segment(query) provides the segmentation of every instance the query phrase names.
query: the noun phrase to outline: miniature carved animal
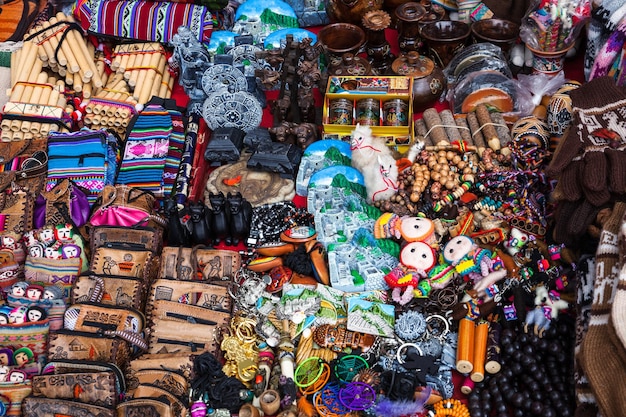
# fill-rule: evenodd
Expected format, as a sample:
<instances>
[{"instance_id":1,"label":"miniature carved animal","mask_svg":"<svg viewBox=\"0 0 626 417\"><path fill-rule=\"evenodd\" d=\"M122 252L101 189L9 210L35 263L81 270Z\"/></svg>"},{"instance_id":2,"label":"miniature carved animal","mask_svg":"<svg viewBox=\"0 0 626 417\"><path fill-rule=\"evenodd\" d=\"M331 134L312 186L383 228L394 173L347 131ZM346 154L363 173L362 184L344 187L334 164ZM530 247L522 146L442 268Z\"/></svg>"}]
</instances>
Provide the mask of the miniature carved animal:
<instances>
[{"instance_id":1,"label":"miniature carved animal","mask_svg":"<svg viewBox=\"0 0 626 417\"><path fill-rule=\"evenodd\" d=\"M241 239L247 239L250 229L250 224L252 216L252 205L245 199L244 199L241 193L237 192L232 194L228 193L227 198L230 211L230 220L229 225L230 233L225 242L229 245L237 245Z\"/></svg>"},{"instance_id":2,"label":"miniature carved animal","mask_svg":"<svg viewBox=\"0 0 626 417\"><path fill-rule=\"evenodd\" d=\"M297 139L297 144L303 151L307 147L312 143L318 140L318 131L316 125L312 123L302 123L293 128L293 130Z\"/></svg>"},{"instance_id":3,"label":"miniature carved animal","mask_svg":"<svg viewBox=\"0 0 626 417\"><path fill-rule=\"evenodd\" d=\"M212 240L214 244L218 244L229 235L229 227L228 202L222 191L218 193L209 193L209 200L211 207L210 228Z\"/></svg>"},{"instance_id":4,"label":"miniature carved animal","mask_svg":"<svg viewBox=\"0 0 626 417\"><path fill-rule=\"evenodd\" d=\"M276 141L282 143L286 143L295 144L296 140L296 136L294 132L294 124L290 122L283 121L279 125L269 128L268 130L270 134L274 135Z\"/></svg>"}]
</instances>

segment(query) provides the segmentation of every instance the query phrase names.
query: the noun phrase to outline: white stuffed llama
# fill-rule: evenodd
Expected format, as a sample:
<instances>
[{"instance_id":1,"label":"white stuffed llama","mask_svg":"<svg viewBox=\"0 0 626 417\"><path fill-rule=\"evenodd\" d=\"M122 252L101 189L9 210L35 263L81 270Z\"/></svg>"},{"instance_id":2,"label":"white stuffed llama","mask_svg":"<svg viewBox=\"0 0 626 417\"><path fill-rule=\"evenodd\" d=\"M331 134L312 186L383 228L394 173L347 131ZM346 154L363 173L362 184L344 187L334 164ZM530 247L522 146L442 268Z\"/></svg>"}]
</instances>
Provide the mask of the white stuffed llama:
<instances>
[{"instance_id":1,"label":"white stuffed llama","mask_svg":"<svg viewBox=\"0 0 626 417\"><path fill-rule=\"evenodd\" d=\"M351 140L352 162L352 166L363 174L367 194L368 202L388 199L397 192L398 184L398 170L395 159L390 149L385 143L383 139L373 136L372 132L370 127L357 124L353 132Z\"/></svg>"}]
</instances>

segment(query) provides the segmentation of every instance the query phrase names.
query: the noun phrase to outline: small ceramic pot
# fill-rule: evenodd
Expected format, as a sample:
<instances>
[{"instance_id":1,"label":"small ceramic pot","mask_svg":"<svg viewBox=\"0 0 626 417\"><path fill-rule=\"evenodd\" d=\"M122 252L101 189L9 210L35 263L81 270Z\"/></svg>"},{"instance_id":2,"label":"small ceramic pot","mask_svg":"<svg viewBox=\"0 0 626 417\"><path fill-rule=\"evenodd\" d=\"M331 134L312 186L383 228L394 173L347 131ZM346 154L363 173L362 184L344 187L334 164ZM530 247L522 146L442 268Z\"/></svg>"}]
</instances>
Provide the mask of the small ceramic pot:
<instances>
[{"instance_id":1,"label":"small ceramic pot","mask_svg":"<svg viewBox=\"0 0 626 417\"><path fill-rule=\"evenodd\" d=\"M534 74L541 73L551 76L556 76L563 68L564 60L566 53L575 45L573 43L565 49L559 51L549 52L532 48L530 45L527 45L528 49L533 53L533 65L532 70Z\"/></svg>"},{"instance_id":2,"label":"small ceramic pot","mask_svg":"<svg viewBox=\"0 0 626 417\"><path fill-rule=\"evenodd\" d=\"M413 51L397 58L392 64L392 70L395 75L413 76L413 113L421 112L435 104L445 89L446 85L446 80L442 70L430 59Z\"/></svg>"},{"instance_id":3,"label":"small ceramic pot","mask_svg":"<svg viewBox=\"0 0 626 417\"><path fill-rule=\"evenodd\" d=\"M369 11L382 9L383 4L383 0L326 0L326 12L331 23L341 23L360 24L363 16Z\"/></svg>"},{"instance_id":4,"label":"small ceramic pot","mask_svg":"<svg viewBox=\"0 0 626 417\"><path fill-rule=\"evenodd\" d=\"M345 23L332 23L323 27L318 34L318 42L323 46L327 60L326 62L329 67L339 66L342 62L342 57L344 53L351 53L355 56L366 42L366 34L360 27L353 24Z\"/></svg>"},{"instance_id":5,"label":"small ceramic pot","mask_svg":"<svg viewBox=\"0 0 626 417\"><path fill-rule=\"evenodd\" d=\"M508 56L508 52L519 36L520 28L519 24L507 20L499 19L485 19L474 22L471 27L472 36L477 43L485 42L489 42L500 47L505 56Z\"/></svg>"},{"instance_id":6,"label":"small ceramic pot","mask_svg":"<svg viewBox=\"0 0 626 417\"><path fill-rule=\"evenodd\" d=\"M371 75L372 73L371 66L366 59L351 53L344 53L342 56L342 61L338 66L334 65L328 69L329 74L336 75L343 75L356 76Z\"/></svg>"},{"instance_id":7,"label":"small ceramic pot","mask_svg":"<svg viewBox=\"0 0 626 417\"><path fill-rule=\"evenodd\" d=\"M443 68L448 64L455 54L464 48L468 41L470 34L470 26L466 23L458 21L443 21L428 23L421 28L421 36L427 46L430 57L439 65Z\"/></svg>"}]
</instances>

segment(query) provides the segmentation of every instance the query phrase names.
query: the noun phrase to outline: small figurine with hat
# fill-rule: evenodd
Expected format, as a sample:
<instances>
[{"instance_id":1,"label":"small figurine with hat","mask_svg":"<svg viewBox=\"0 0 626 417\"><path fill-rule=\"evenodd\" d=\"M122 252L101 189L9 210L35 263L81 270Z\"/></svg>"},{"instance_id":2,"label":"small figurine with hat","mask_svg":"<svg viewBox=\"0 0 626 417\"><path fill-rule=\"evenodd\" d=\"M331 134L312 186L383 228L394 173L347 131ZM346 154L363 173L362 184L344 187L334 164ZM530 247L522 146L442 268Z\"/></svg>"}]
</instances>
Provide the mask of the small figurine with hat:
<instances>
[{"instance_id":1,"label":"small figurine with hat","mask_svg":"<svg viewBox=\"0 0 626 417\"><path fill-rule=\"evenodd\" d=\"M13 354L13 359L16 366L22 366L29 363L34 362L34 353L30 348L26 347L22 347L15 350Z\"/></svg>"},{"instance_id":2,"label":"small figurine with hat","mask_svg":"<svg viewBox=\"0 0 626 417\"><path fill-rule=\"evenodd\" d=\"M62 299L63 297L63 289L55 285L51 285L53 286L48 286L44 289L42 297L43 300L53 300Z\"/></svg>"},{"instance_id":3,"label":"small figurine with hat","mask_svg":"<svg viewBox=\"0 0 626 417\"><path fill-rule=\"evenodd\" d=\"M35 284L30 284L26 289L26 297L30 300L35 301L39 301L42 297L44 289L45 288L41 285Z\"/></svg>"},{"instance_id":4,"label":"small figurine with hat","mask_svg":"<svg viewBox=\"0 0 626 417\"><path fill-rule=\"evenodd\" d=\"M4 347L0 348L0 365L11 366L14 364L13 359L13 353L14 353L12 349L8 347Z\"/></svg>"},{"instance_id":5,"label":"small figurine with hat","mask_svg":"<svg viewBox=\"0 0 626 417\"><path fill-rule=\"evenodd\" d=\"M10 294L11 294L15 296L21 297L26 295L26 291L29 285L28 282L24 281L20 281L13 284L10 288Z\"/></svg>"}]
</instances>

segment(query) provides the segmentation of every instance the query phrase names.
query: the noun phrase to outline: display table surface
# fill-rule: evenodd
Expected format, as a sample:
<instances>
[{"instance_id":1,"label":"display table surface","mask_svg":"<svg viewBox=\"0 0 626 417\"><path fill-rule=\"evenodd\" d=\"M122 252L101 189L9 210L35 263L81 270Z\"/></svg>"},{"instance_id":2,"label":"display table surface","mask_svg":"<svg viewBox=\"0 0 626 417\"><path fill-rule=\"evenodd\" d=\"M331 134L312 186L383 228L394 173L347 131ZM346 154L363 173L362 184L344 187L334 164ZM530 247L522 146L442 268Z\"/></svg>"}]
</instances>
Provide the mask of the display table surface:
<instances>
[{"instance_id":1,"label":"display table surface","mask_svg":"<svg viewBox=\"0 0 626 417\"><path fill-rule=\"evenodd\" d=\"M565 77L568 79L584 82L583 67L584 49L581 47L573 58L566 59L565 64ZM466 396L460 392L460 387L464 377L460 374L454 371L454 380L455 390L454 397L465 402ZM399 51L397 45L397 30L386 29L386 36L392 48L392 53L397 56ZM173 96L175 98L178 105L185 107L188 101L188 97L185 94L180 85L176 85ZM261 127L271 127L273 123L273 119L268 105L264 110ZM448 103L440 100L434 107L439 111L449 108ZM266 96L269 102L277 97L279 91L275 90L266 92ZM304 206L307 200L301 196L294 197L294 203L299 206ZM322 96L318 93L316 96L318 110L321 114L322 102ZM306 28L316 34L321 28L321 27ZM415 114L414 118L420 118L422 114ZM243 249L238 247L237 249Z\"/></svg>"}]
</instances>

